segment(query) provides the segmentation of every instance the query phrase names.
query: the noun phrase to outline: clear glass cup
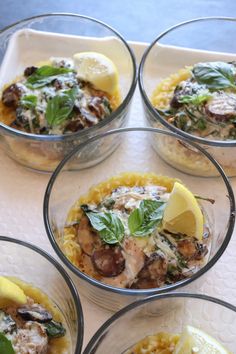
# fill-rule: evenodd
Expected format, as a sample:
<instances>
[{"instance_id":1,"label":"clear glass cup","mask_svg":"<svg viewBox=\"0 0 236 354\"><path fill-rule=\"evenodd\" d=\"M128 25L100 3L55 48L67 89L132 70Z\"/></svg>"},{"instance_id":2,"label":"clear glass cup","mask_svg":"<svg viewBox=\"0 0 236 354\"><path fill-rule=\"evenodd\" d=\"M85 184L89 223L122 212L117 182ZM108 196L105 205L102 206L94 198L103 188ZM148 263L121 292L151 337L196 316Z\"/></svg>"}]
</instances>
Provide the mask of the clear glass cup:
<instances>
[{"instance_id":1,"label":"clear glass cup","mask_svg":"<svg viewBox=\"0 0 236 354\"><path fill-rule=\"evenodd\" d=\"M44 220L47 234L54 249L66 267L76 274L81 293L101 306L112 310L116 310L137 299L150 295L165 292L186 286L193 282L198 286L196 281L214 265L226 248L233 232L235 206L233 192L227 177L216 161L205 151L196 145L179 136L167 131L149 128L126 128L107 133L93 138L82 144L68 155L60 164L54 172L47 187L44 199ZM75 202L80 197L88 192L89 188L123 172L152 172L161 175L178 178L195 194L214 199L214 205L206 201L200 201L208 216L212 231L212 243L207 264L190 278L186 279L165 287L142 290L117 288L101 283L82 272L69 261L60 247L60 242L63 237L63 229L66 222L68 212ZM163 159L156 142L167 137L174 145L178 140L197 150L200 155L221 177L211 179L187 175L175 169ZM104 154L103 150L97 149L97 155L92 167L86 166L86 155L99 144L103 146L109 145L111 141L119 146L112 155L98 164ZM70 164L77 164L78 171L69 171Z\"/></svg>"},{"instance_id":2,"label":"clear glass cup","mask_svg":"<svg viewBox=\"0 0 236 354\"><path fill-rule=\"evenodd\" d=\"M71 352L67 354L80 354L82 347L84 330L83 313L78 293L73 283L68 275L63 268L53 257L34 245L12 238L0 236L0 249L1 257L0 274L3 276L12 276L18 278L24 282L31 284L44 292L54 303L62 314L65 320L69 337L71 341Z\"/></svg>"},{"instance_id":3,"label":"clear glass cup","mask_svg":"<svg viewBox=\"0 0 236 354\"><path fill-rule=\"evenodd\" d=\"M0 72L0 90L22 73L25 67L47 60L52 56L69 57L77 52L94 51L104 54L112 60L118 69L121 100L121 104L111 115L90 128L74 133L63 135L39 135L27 133L14 129L0 122L0 143L6 154L21 164L36 170L49 172L54 170L60 161L77 145L93 136L126 125L131 101L136 85L136 62L132 51L127 43L121 35L109 26L95 19L75 14L58 14L41 15L20 21L0 31Z\"/></svg>"},{"instance_id":4,"label":"clear glass cup","mask_svg":"<svg viewBox=\"0 0 236 354\"><path fill-rule=\"evenodd\" d=\"M236 346L235 327L236 329L236 307L221 300L204 295L189 294L183 293L175 293L153 296L136 302L124 308L114 315L100 327L86 347L83 354L118 354L123 353L146 336L160 332L181 333L186 325L190 325L200 329L214 338L234 354Z\"/></svg>"},{"instance_id":5,"label":"clear glass cup","mask_svg":"<svg viewBox=\"0 0 236 354\"><path fill-rule=\"evenodd\" d=\"M179 129L169 122L159 114L152 104L151 97L159 82L173 74L177 73L179 69L201 62L208 61L219 61L221 60L229 62L235 60L236 47L234 43L236 24L236 18L222 18L213 17L209 18L199 18L175 25L162 33L153 41L144 53L139 69L139 84L145 115L147 122L151 127L162 128L172 131L197 143L208 151L221 165L228 176L236 176L236 140L211 140L207 138L202 138ZM177 144L165 152L166 147L169 143L168 138L163 141L159 141L160 147L163 146L163 155L169 163L190 174L204 176L215 176L216 171L209 168L194 149L188 149L184 146Z\"/></svg>"}]
</instances>

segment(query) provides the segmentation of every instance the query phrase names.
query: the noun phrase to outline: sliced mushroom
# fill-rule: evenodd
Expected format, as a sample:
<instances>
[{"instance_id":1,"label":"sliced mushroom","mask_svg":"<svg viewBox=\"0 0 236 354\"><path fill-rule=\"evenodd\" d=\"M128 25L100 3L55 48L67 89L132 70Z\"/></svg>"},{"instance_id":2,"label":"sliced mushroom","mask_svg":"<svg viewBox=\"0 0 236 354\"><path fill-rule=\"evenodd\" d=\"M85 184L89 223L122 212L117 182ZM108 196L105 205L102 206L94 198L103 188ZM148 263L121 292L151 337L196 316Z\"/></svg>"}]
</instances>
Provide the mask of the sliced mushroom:
<instances>
[{"instance_id":1,"label":"sliced mushroom","mask_svg":"<svg viewBox=\"0 0 236 354\"><path fill-rule=\"evenodd\" d=\"M22 88L17 84L12 84L5 89L2 94L2 100L3 104L9 107L16 108L17 108L19 101L23 91L22 92Z\"/></svg>"},{"instance_id":2,"label":"sliced mushroom","mask_svg":"<svg viewBox=\"0 0 236 354\"><path fill-rule=\"evenodd\" d=\"M157 253L153 253L149 258L147 258L144 266L139 273L137 277L137 281L132 285L132 288L136 288L140 289L151 288L159 287L164 283L167 272L168 266L167 260L164 254Z\"/></svg>"},{"instance_id":3,"label":"sliced mushroom","mask_svg":"<svg viewBox=\"0 0 236 354\"><path fill-rule=\"evenodd\" d=\"M196 260L201 260L207 253L208 252L207 247L205 244L202 244L193 239L185 239L183 240L182 240L177 243L177 247L178 251L187 261L195 259Z\"/></svg>"},{"instance_id":4,"label":"sliced mushroom","mask_svg":"<svg viewBox=\"0 0 236 354\"><path fill-rule=\"evenodd\" d=\"M226 121L230 119L231 118L235 117L236 113L236 94L224 92L222 91L223 92L218 92L214 94L213 98L205 105L205 110L206 114L211 121L215 122Z\"/></svg>"},{"instance_id":5,"label":"sliced mushroom","mask_svg":"<svg viewBox=\"0 0 236 354\"><path fill-rule=\"evenodd\" d=\"M0 334L1 332L6 334L9 333L11 334L12 333L17 329L16 323L11 316L2 310L0 310Z\"/></svg>"},{"instance_id":6,"label":"sliced mushroom","mask_svg":"<svg viewBox=\"0 0 236 354\"><path fill-rule=\"evenodd\" d=\"M80 221L77 234L77 240L83 251L85 253L90 256L93 254L94 250L100 247L102 243L100 238L97 232L93 230L91 226L87 217L88 216L83 216Z\"/></svg>"},{"instance_id":7,"label":"sliced mushroom","mask_svg":"<svg viewBox=\"0 0 236 354\"><path fill-rule=\"evenodd\" d=\"M91 98L88 104L88 107L93 114L98 118L100 118L102 117L104 112L103 111L102 105L103 101L102 98L98 97L91 97Z\"/></svg>"},{"instance_id":8,"label":"sliced mushroom","mask_svg":"<svg viewBox=\"0 0 236 354\"><path fill-rule=\"evenodd\" d=\"M27 77L28 77L34 73L35 73L38 68L34 66L30 66L32 67L27 67L24 71L24 76Z\"/></svg>"},{"instance_id":9,"label":"sliced mushroom","mask_svg":"<svg viewBox=\"0 0 236 354\"><path fill-rule=\"evenodd\" d=\"M177 244L177 249L180 254L187 260L189 260L193 258L195 256L196 252L196 248L195 243L193 238L193 240L187 239L183 239L185 240L180 240Z\"/></svg>"},{"instance_id":10,"label":"sliced mushroom","mask_svg":"<svg viewBox=\"0 0 236 354\"><path fill-rule=\"evenodd\" d=\"M81 107L80 110L81 114L81 118L85 121L87 126L91 126L97 124L98 122L98 118L93 113L88 110L85 109Z\"/></svg>"},{"instance_id":11,"label":"sliced mushroom","mask_svg":"<svg viewBox=\"0 0 236 354\"><path fill-rule=\"evenodd\" d=\"M26 321L34 321L42 323L48 322L52 320L52 315L46 309L41 306L37 304L32 304L34 305L28 305L18 308L17 312L21 317L23 319Z\"/></svg>"},{"instance_id":12,"label":"sliced mushroom","mask_svg":"<svg viewBox=\"0 0 236 354\"><path fill-rule=\"evenodd\" d=\"M94 252L92 256L92 261L94 266L98 273L105 277L113 277L118 275L122 273L125 267L125 259L122 253L122 251L121 247L117 246L112 246L106 245L95 251Z\"/></svg>"},{"instance_id":13,"label":"sliced mushroom","mask_svg":"<svg viewBox=\"0 0 236 354\"><path fill-rule=\"evenodd\" d=\"M45 329L40 323L28 321L29 322L26 322L23 328L19 329L15 338L14 339L14 348L16 353L20 353L41 354L46 354L48 351L48 337ZM22 351L22 348L24 348L24 351Z\"/></svg>"},{"instance_id":14,"label":"sliced mushroom","mask_svg":"<svg viewBox=\"0 0 236 354\"><path fill-rule=\"evenodd\" d=\"M65 127L66 132L67 131L76 132L80 130L84 129L84 125L82 123L80 118L76 119L74 119L69 121Z\"/></svg>"}]
</instances>

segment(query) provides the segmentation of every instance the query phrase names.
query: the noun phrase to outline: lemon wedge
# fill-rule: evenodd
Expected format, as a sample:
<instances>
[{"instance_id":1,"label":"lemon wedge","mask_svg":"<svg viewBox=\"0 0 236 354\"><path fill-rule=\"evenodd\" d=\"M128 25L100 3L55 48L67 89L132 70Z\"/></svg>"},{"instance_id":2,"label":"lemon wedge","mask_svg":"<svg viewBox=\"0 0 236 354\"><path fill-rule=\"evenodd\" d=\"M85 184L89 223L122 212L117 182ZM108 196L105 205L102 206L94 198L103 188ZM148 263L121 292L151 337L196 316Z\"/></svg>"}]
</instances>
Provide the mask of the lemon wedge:
<instances>
[{"instance_id":1,"label":"lemon wedge","mask_svg":"<svg viewBox=\"0 0 236 354\"><path fill-rule=\"evenodd\" d=\"M3 307L10 305L13 303L16 303L21 305L26 303L27 302L27 298L22 289L17 285L13 282L6 278L2 276L0 276L0 308Z\"/></svg>"},{"instance_id":2,"label":"lemon wedge","mask_svg":"<svg viewBox=\"0 0 236 354\"><path fill-rule=\"evenodd\" d=\"M171 193L164 211L163 220L163 228L171 232L184 234L191 237L195 237L200 240L202 239L203 235L203 222L204 224L203 215L201 209L194 196L187 188L178 182L175 182L174 186Z\"/></svg>"},{"instance_id":3,"label":"lemon wedge","mask_svg":"<svg viewBox=\"0 0 236 354\"><path fill-rule=\"evenodd\" d=\"M219 343L213 338L201 330L194 327L188 325L182 333L173 353L174 354L195 354L193 353L200 354L229 354L231 353L227 350Z\"/></svg>"},{"instance_id":4,"label":"lemon wedge","mask_svg":"<svg viewBox=\"0 0 236 354\"><path fill-rule=\"evenodd\" d=\"M82 53L77 53L73 56L75 67L78 77L83 80L91 82L94 86L96 88L108 93L109 94L113 94L117 90L118 86L118 72L116 67L111 59L100 53L94 52L80 52Z\"/></svg>"}]
</instances>

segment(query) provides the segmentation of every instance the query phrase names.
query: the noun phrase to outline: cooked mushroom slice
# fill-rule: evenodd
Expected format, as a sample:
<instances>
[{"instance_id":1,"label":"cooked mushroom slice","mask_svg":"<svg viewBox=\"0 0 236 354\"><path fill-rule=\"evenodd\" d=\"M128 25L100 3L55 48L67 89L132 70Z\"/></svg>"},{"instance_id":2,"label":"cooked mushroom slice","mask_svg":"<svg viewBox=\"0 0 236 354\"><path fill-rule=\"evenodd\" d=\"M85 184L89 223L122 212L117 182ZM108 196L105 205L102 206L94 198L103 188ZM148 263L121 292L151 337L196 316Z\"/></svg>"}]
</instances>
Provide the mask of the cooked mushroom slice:
<instances>
[{"instance_id":1,"label":"cooked mushroom slice","mask_svg":"<svg viewBox=\"0 0 236 354\"><path fill-rule=\"evenodd\" d=\"M30 66L32 67L26 67L26 69L24 71L24 76L27 77L33 74L34 73L35 73L38 68L34 66Z\"/></svg>"},{"instance_id":2,"label":"cooked mushroom slice","mask_svg":"<svg viewBox=\"0 0 236 354\"><path fill-rule=\"evenodd\" d=\"M125 287L129 288L133 282L135 278L142 268L143 268L145 260L145 255L142 249L139 245L139 243L137 239L133 237L125 238L122 245L123 249L122 253L125 259L125 266L124 271L117 276L108 278L105 279L106 283L112 286L117 287L125 288Z\"/></svg>"},{"instance_id":3,"label":"cooked mushroom slice","mask_svg":"<svg viewBox=\"0 0 236 354\"><path fill-rule=\"evenodd\" d=\"M123 272L123 271L125 267L125 259L122 253L122 251L121 247L117 246L110 246L106 245L95 251L94 252L92 256L92 261L95 268L98 272L100 274L105 277L113 277L118 275Z\"/></svg>"},{"instance_id":4,"label":"cooked mushroom slice","mask_svg":"<svg viewBox=\"0 0 236 354\"><path fill-rule=\"evenodd\" d=\"M0 333L3 332L1 333L10 334L17 330L15 329L17 328L16 323L10 315L6 313L2 310L0 310Z\"/></svg>"},{"instance_id":5,"label":"cooked mushroom slice","mask_svg":"<svg viewBox=\"0 0 236 354\"><path fill-rule=\"evenodd\" d=\"M192 239L186 239L179 241L177 244L177 248L181 255L187 260L194 260L192 259L200 260L206 255L208 251L206 245L199 243L196 240Z\"/></svg>"},{"instance_id":6,"label":"cooked mushroom slice","mask_svg":"<svg viewBox=\"0 0 236 354\"><path fill-rule=\"evenodd\" d=\"M147 258L144 266L139 273L137 277L137 281L133 284L132 288L136 288L140 289L151 288L160 287L164 282L167 273L168 265L166 257L161 253L154 253L148 258Z\"/></svg>"},{"instance_id":7,"label":"cooked mushroom slice","mask_svg":"<svg viewBox=\"0 0 236 354\"><path fill-rule=\"evenodd\" d=\"M192 259L195 255L196 253L196 249L194 240L191 240L185 239L180 241L179 241L177 245L177 248L180 253L184 258L188 260Z\"/></svg>"},{"instance_id":8,"label":"cooked mushroom slice","mask_svg":"<svg viewBox=\"0 0 236 354\"><path fill-rule=\"evenodd\" d=\"M19 84L12 84L5 89L2 94L2 100L3 104L9 107L16 108L17 108L19 101L23 91Z\"/></svg>"},{"instance_id":9,"label":"cooked mushroom slice","mask_svg":"<svg viewBox=\"0 0 236 354\"><path fill-rule=\"evenodd\" d=\"M93 251L101 246L101 240L99 236L96 231L94 231L90 225L89 220L87 216L83 216L79 224L77 236L77 240L83 251L85 253L90 256L93 254Z\"/></svg>"},{"instance_id":10,"label":"cooked mushroom slice","mask_svg":"<svg viewBox=\"0 0 236 354\"><path fill-rule=\"evenodd\" d=\"M46 331L42 325L36 322L27 321L23 328L19 329L13 343L14 344L14 348L16 353L29 354L27 353L34 354L46 354L48 351L48 337ZM22 352L22 348L24 348L23 350Z\"/></svg>"},{"instance_id":11,"label":"cooked mushroom slice","mask_svg":"<svg viewBox=\"0 0 236 354\"><path fill-rule=\"evenodd\" d=\"M28 305L18 308L17 312L24 320L29 321L35 321L43 323L48 322L52 320L52 316L46 309L41 306L37 304L32 304L34 305Z\"/></svg>"},{"instance_id":12,"label":"cooked mushroom slice","mask_svg":"<svg viewBox=\"0 0 236 354\"><path fill-rule=\"evenodd\" d=\"M215 93L212 99L206 104L205 109L207 115L211 121L215 122L226 121L236 116L236 94L223 92L219 92Z\"/></svg>"}]
</instances>

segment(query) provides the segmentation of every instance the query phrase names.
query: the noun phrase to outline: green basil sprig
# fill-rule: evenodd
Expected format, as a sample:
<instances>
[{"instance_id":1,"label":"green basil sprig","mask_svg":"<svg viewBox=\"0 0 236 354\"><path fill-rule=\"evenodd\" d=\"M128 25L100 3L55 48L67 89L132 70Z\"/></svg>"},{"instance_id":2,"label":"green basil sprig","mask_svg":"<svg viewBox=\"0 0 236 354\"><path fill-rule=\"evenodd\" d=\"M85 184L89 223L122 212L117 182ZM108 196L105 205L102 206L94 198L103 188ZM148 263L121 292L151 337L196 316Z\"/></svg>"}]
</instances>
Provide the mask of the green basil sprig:
<instances>
[{"instance_id":1,"label":"green basil sprig","mask_svg":"<svg viewBox=\"0 0 236 354\"><path fill-rule=\"evenodd\" d=\"M37 103L37 96L33 95L26 95L21 98L20 103L24 108L33 109L36 107Z\"/></svg>"},{"instance_id":2,"label":"green basil sprig","mask_svg":"<svg viewBox=\"0 0 236 354\"><path fill-rule=\"evenodd\" d=\"M185 104L193 104L194 106L198 106L207 101L212 97L210 94L198 94L200 95L195 94L193 95L184 95L178 98L178 102Z\"/></svg>"},{"instance_id":3,"label":"green basil sprig","mask_svg":"<svg viewBox=\"0 0 236 354\"><path fill-rule=\"evenodd\" d=\"M72 111L75 101L77 93L77 90L78 89L75 88L65 91L59 95L54 96L53 98L49 100L46 110L45 115L47 121L50 127L58 126L59 125L63 123L68 117Z\"/></svg>"},{"instance_id":4,"label":"green basil sprig","mask_svg":"<svg viewBox=\"0 0 236 354\"><path fill-rule=\"evenodd\" d=\"M15 352L12 345L11 341L9 340L8 339L3 333L0 333L0 353L3 354L15 354Z\"/></svg>"},{"instance_id":5,"label":"green basil sprig","mask_svg":"<svg viewBox=\"0 0 236 354\"><path fill-rule=\"evenodd\" d=\"M45 323L43 324L47 334L49 338L57 338L61 337L65 335L66 331L62 324L53 320L49 321L51 322Z\"/></svg>"},{"instance_id":6,"label":"green basil sprig","mask_svg":"<svg viewBox=\"0 0 236 354\"><path fill-rule=\"evenodd\" d=\"M72 69L56 67L46 65L37 69L33 74L29 76L26 82L26 85L28 88L35 89L42 87L50 83L56 78L60 75L64 75L65 74L73 71Z\"/></svg>"},{"instance_id":7,"label":"green basil sprig","mask_svg":"<svg viewBox=\"0 0 236 354\"><path fill-rule=\"evenodd\" d=\"M235 69L233 65L229 63L221 62L208 62L204 63L199 63L195 65L192 70L194 77L199 84L205 84L208 88L212 90L223 89L231 87L232 88L236 88L235 81Z\"/></svg>"},{"instance_id":8,"label":"green basil sprig","mask_svg":"<svg viewBox=\"0 0 236 354\"><path fill-rule=\"evenodd\" d=\"M144 200L140 203L139 207L134 210L130 215L128 219L128 224L130 231L133 236L142 237L151 234L160 223L161 223L166 203L162 201L148 200Z\"/></svg>"},{"instance_id":9,"label":"green basil sprig","mask_svg":"<svg viewBox=\"0 0 236 354\"><path fill-rule=\"evenodd\" d=\"M101 238L105 243L112 244L120 243L122 240L124 236L125 231L124 226L121 220L118 216L111 212L98 212L90 211L87 206L88 205L81 205L81 208L85 213L89 219L92 226L95 230L97 230Z\"/></svg>"}]
</instances>

